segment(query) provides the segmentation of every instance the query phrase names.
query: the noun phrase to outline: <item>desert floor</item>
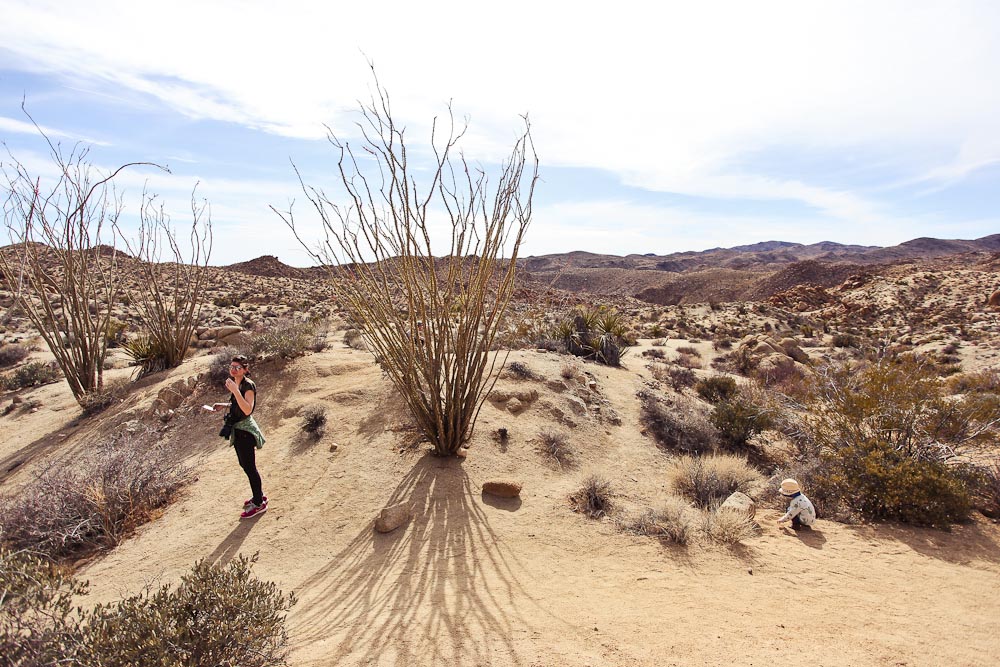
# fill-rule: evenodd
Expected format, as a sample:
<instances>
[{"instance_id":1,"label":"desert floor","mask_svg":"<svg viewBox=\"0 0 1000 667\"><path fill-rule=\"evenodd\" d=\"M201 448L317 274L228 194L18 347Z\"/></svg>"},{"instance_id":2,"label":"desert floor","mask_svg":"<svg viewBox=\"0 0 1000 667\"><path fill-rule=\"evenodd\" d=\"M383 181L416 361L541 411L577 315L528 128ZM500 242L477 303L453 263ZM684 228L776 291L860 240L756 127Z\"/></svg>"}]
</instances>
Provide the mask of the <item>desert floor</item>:
<instances>
[{"instance_id":1,"label":"desert floor","mask_svg":"<svg viewBox=\"0 0 1000 667\"><path fill-rule=\"evenodd\" d=\"M217 435L219 417L199 410L200 403L224 400L222 388L190 396L162 432L193 466L197 479L166 512L112 552L79 565L92 590L81 604L109 601L152 584L176 581L197 559L226 563L238 554L260 553L255 573L299 597L288 618L292 665L461 665L532 666L583 665L994 665L1000 653L1000 527L982 518L947 532L896 526L850 526L822 520L810 534L775 526L776 509L758 509L761 535L735 548L701 543L683 549L622 532L608 520L592 520L573 512L568 499L591 470L611 478L624 505L648 503L666 493L662 472L666 457L641 430L636 392L649 377L638 354L627 356L624 369L581 365L597 383L594 389L622 418L618 426L594 413L573 414L558 381L566 357L536 352L512 352L543 380L502 379L497 388L539 394L517 417L487 402L466 460L428 456L370 355L337 342L324 352L259 369L259 419L269 439L257 457L271 508L256 520L237 520L248 486L234 453ZM76 420L79 411L62 382L35 390L39 410L0 418L0 462L28 461L2 478L3 492L16 488L47 458L69 457L99 437L99 424ZM166 378L146 379L120 410L120 419L143 416L160 386L199 373L209 361L204 354L187 361ZM572 465L561 467L540 455L532 441L545 428L566 432L577 454ZM416 516L389 535L373 532L373 519L382 507L402 500L412 503ZM312 404L326 405L329 424L321 440L310 440L301 430L301 411ZM482 482L505 477L524 483L520 500L502 500L481 494ZM492 436L500 426L511 432L505 447Z\"/></svg>"}]
</instances>

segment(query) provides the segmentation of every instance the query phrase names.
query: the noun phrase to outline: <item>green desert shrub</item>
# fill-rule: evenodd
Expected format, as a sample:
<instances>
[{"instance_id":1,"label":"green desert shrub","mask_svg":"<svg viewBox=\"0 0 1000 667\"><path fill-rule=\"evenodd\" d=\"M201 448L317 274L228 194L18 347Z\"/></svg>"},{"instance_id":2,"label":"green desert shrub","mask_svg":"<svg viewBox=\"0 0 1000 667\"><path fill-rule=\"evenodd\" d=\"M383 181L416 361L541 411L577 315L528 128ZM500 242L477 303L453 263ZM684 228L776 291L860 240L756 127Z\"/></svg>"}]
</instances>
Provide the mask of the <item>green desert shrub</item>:
<instances>
[{"instance_id":1,"label":"green desert shrub","mask_svg":"<svg viewBox=\"0 0 1000 667\"><path fill-rule=\"evenodd\" d=\"M695 390L698 395L709 403L716 404L731 399L736 395L738 387L736 382L733 378L723 375L716 375L711 377L701 379L695 385Z\"/></svg>"},{"instance_id":2,"label":"green desert shrub","mask_svg":"<svg viewBox=\"0 0 1000 667\"><path fill-rule=\"evenodd\" d=\"M58 382L63 377L56 364L37 361L25 364L0 378L0 388L7 390L15 390Z\"/></svg>"},{"instance_id":3,"label":"green desert shrub","mask_svg":"<svg viewBox=\"0 0 1000 667\"><path fill-rule=\"evenodd\" d=\"M883 442L869 441L839 448L822 456L823 465L817 473L815 481L823 496L837 499L868 520L891 520L942 528L967 519L972 506L973 499L967 476L960 470L941 461L923 460L910 457Z\"/></svg>"},{"instance_id":4,"label":"green desert shrub","mask_svg":"<svg viewBox=\"0 0 1000 667\"><path fill-rule=\"evenodd\" d=\"M867 520L894 520L942 528L967 518L973 503L976 485L969 466L962 464L957 454L995 441L995 426L1000 416L1000 405L985 395L968 394L957 397L946 396L934 365L907 355L895 357L884 357L861 365L849 364L821 369L815 380L810 404L796 430L801 451L822 461L815 481L831 503L839 503Z\"/></svg>"},{"instance_id":5,"label":"green desert shrub","mask_svg":"<svg viewBox=\"0 0 1000 667\"><path fill-rule=\"evenodd\" d=\"M772 426L773 420L768 410L763 406L758 404L749 396L740 391L735 396L716 404L710 417L711 423L718 429L720 440L724 446L733 450L742 450L747 446L751 438Z\"/></svg>"},{"instance_id":6,"label":"green desert shrub","mask_svg":"<svg viewBox=\"0 0 1000 667\"><path fill-rule=\"evenodd\" d=\"M208 665L238 665L242 667L268 667L287 664L288 635L285 625L287 613L296 602L294 594L285 595L274 583L261 580L252 575L252 567L258 558L256 554L250 558L240 555L227 565L211 564L205 560L196 563L175 588L168 584L153 592L144 592L120 601L97 606L85 616L84 645L81 651L82 663L109 667L130 667L134 665L159 665L174 667L198 667Z\"/></svg>"},{"instance_id":7,"label":"green desert shrub","mask_svg":"<svg viewBox=\"0 0 1000 667\"><path fill-rule=\"evenodd\" d=\"M567 350L573 355L592 359L610 366L620 366L622 358L630 346L634 344L624 317L615 311L606 309L582 309L573 312L570 317L557 325L553 335L564 342Z\"/></svg>"},{"instance_id":8,"label":"green desert shrub","mask_svg":"<svg viewBox=\"0 0 1000 667\"><path fill-rule=\"evenodd\" d=\"M720 502L736 491L751 492L764 482L764 477L743 458L732 455L723 454L706 456L681 456L670 463L667 473L668 486L677 494L704 508L710 507L714 502Z\"/></svg>"},{"instance_id":9,"label":"green desert shrub","mask_svg":"<svg viewBox=\"0 0 1000 667\"><path fill-rule=\"evenodd\" d=\"M74 660L81 645L82 634L73 602L75 597L86 593L87 586L66 573L63 569L27 551L8 549L0 544L0 656L4 665L33 667L81 664Z\"/></svg>"},{"instance_id":10,"label":"green desert shrub","mask_svg":"<svg viewBox=\"0 0 1000 667\"><path fill-rule=\"evenodd\" d=\"M507 364L505 369L507 374L511 377L518 379L538 379L539 376L526 364L520 361L514 361Z\"/></svg>"},{"instance_id":11,"label":"green desert shrub","mask_svg":"<svg viewBox=\"0 0 1000 667\"><path fill-rule=\"evenodd\" d=\"M89 609L73 607L74 598L85 593L88 586L37 556L0 547L0 652L4 664L35 667L65 665L200 667L207 665L261 667L286 665L288 638L285 624L288 610L297 602L293 594L285 595L274 584L257 579L251 572L257 557L239 556L225 565L199 561L175 588L170 585Z\"/></svg>"},{"instance_id":12,"label":"green desert shrub","mask_svg":"<svg viewBox=\"0 0 1000 667\"><path fill-rule=\"evenodd\" d=\"M251 335L249 345L251 354L258 358L270 358L275 357L290 359L301 356L314 345L318 329L314 323L282 319L275 322Z\"/></svg>"}]
</instances>

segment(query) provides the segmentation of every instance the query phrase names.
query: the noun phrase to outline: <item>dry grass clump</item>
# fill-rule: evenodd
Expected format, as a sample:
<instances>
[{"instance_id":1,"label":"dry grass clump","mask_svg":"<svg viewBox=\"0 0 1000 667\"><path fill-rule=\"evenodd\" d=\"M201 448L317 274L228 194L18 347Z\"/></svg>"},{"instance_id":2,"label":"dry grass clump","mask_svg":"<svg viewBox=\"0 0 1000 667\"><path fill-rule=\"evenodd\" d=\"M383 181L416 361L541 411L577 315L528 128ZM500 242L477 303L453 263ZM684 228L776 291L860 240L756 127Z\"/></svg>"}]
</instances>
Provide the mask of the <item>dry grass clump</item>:
<instances>
[{"instance_id":1,"label":"dry grass clump","mask_svg":"<svg viewBox=\"0 0 1000 667\"><path fill-rule=\"evenodd\" d=\"M701 354L696 348L689 346L680 346L675 350L680 354L700 358Z\"/></svg>"},{"instance_id":2,"label":"dry grass clump","mask_svg":"<svg viewBox=\"0 0 1000 667\"><path fill-rule=\"evenodd\" d=\"M689 544L694 538L696 531L695 523L692 517L692 510L684 500L675 496L668 496L662 503L652 508L646 508L638 514L624 523L623 528L629 532L636 534L655 537L683 546Z\"/></svg>"},{"instance_id":3,"label":"dry grass clump","mask_svg":"<svg viewBox=\"0 0 1000 667\"><path fill-rule=\"evenodd\" d=\"M600 518L609 514L613 507L612 498L614 494L611 481L594 473L585 479L581 488L570 498L576 511L586 514L589 518Z\"/></svg>"},{"instance_id":4,"label":"dry grass clump","mask_svg":"<svg viewBox=\"0 0 1000 667\"><path fill-rule=\"evenodd\" d=\"M715 542L731 545L737 544L760 534L760 529L757 523L751 518L738 512L727 511L719 512L716 508L703 514L703 533Z\"/></svg>"},{"instance_id":5,"label":"dry grass clump","mask_svg":"<svg viewBox=\"0 0 1000 667\"><path fill-rule=\"evenodd\" d=\"M673 363L682 367L690 369L701 369L703 366L700 356L693 355L684 353L680 353L673 361Z\"/></svg>"},{"instance_id":6,"label":"dry grass clump","mask_svg":"<svg viewBox=\"0 0 1000 667\"><path fill-rule=\"evenodd\" d=\"M345 331L344 336L344 344L353 349L364 351L368 349L368 345L364 338L364 334L361 330L354 328L350 328Z\"/></svg>"},{"instance_id":7,"label":"dry grass clump","mask_svg":"<svg viewBox=\"0 0 1000 667\"><path fill-rule=\"evenodd\" d=\"M683 396L677 396L669 399L650 390L643 390L639 394L642 406L641 416L643 425L653 437L659 446L672 451L702 453L714 451L718 437L716 429L710 422L704 404L694 399Z\"/></svg>"},{"instance_id":8,"label":"dry grass clump","mask_svg":"<svg viewBox=\"0 0 1000 667\"><path fill-rule=\"evenodd\" d=\"M581 372L580 367L576 364L567 362L562 365L560 369L560 376L564 379L568 380L576 378Z\"/></svg>"},{"instance_id":9,"label":"dry grass clump","mask_svg":"<svg viewBox=\"0 0 1000 667\"><path fill-rule=\"evenodd\" d=\"M539 433L537 440L537 445L540 452L547 457L555 461L561 466L567 466L572 464L575 458L575 452L569 443L566 435L555 431L546 430Z\"/></svg>"},{"instance_id":10,"label":"dry grass clump","mask_svg":"<svg viewBox=\"0 0 1000 667\"><path fill-rule=\"evenodd\" d=\"M747 493L764 482L764 477L743 458L732 455L723 454L707 456L682 456L672 461L667 471L668 486L676 493L692 501L700 507L710 507L713 503L722 501L735 491Z\"/></svg>"},{"instance_id":11,"label":"dry grass clump","mask_svg":"<svg viewBox=\"0 0 1000 667\"><path fill-rule=\"evenodd\" d=\"M151 429L134 432L128 431L61 466L49 466L15 495L0 499L0 539L10 549L27 549L52 559L62 559L81 553L110 548L118 544L139 526L153 518L158 510L170 502L189 476L188 469L171 460L156 443L157 433Z\"/></svg>"}]
</instances>

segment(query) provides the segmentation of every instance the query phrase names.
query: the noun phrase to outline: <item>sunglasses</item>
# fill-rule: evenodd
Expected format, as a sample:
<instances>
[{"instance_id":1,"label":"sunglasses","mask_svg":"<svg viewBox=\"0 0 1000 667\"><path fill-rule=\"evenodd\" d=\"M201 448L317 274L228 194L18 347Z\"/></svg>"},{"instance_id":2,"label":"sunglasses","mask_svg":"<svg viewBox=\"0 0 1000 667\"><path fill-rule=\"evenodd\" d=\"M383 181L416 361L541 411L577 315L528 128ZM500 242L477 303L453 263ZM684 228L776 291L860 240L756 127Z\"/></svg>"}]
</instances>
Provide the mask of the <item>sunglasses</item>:
<instances>
[{"instance_id":1,"label":"sunglasses","mask_svg":"<svg viewBox=\"0 0 1000 667\"><path fill-rule=\"evenodd\" d=\"M230 369L233 370L245 369L245 366L234 364L230 366Z\"/></svg>"}]
</instances>

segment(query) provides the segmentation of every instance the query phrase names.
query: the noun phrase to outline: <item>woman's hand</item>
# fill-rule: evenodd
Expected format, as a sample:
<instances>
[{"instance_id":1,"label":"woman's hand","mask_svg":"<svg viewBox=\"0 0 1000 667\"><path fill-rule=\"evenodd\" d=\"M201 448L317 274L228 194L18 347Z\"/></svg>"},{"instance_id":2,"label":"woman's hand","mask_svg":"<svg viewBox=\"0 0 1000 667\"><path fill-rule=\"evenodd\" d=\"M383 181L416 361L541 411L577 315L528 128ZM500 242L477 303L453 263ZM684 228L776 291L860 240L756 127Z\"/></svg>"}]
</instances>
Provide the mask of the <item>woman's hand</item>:
<instances>
[{"instance_id":1,"label":"woman's hand","mask_svg":"<svg viewBox=\"0 0 1000 667\"><path fill-rule=\"evenodd\" d=\"M212 410L216 412L221 411L229 407L230 404L228 402L224 403L214 403L212 406Z\"/></svg>"},{"instance_id":2,"label":"woman's hand","mask_svg":"<svg viewBox=\"0 0 1000 667\"><path fill-rule=\"evenodd\" d=\"M237 394L239 390L239 386L232 378L228 378L225 382L225 386L233 395Z\"/></svg>"}]
</instances>

